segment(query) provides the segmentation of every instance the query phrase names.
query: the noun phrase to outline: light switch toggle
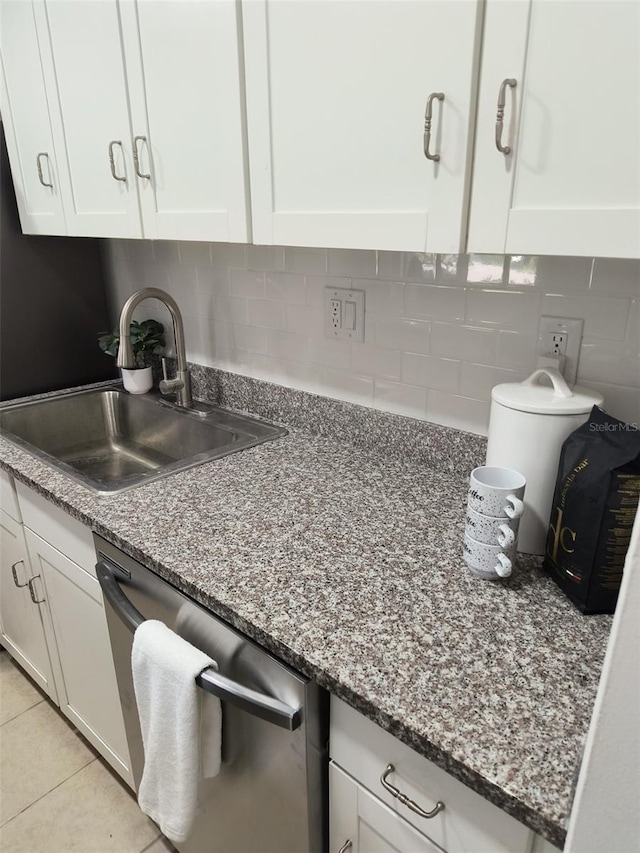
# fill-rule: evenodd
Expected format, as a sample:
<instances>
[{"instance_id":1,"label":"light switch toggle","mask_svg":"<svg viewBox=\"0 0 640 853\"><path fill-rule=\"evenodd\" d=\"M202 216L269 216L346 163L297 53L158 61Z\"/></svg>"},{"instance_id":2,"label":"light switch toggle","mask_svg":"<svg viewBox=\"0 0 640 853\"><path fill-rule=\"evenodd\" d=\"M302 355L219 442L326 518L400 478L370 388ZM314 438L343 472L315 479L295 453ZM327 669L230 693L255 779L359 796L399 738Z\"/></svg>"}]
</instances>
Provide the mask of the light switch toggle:
<instances>
[{"instance_id":1,"label":"light switch toggle","mask_svg":"<svg viewBox=\"0 0 640 853\"><path fill-rule=\"evenodd\" d=\"M356 303L353 301L345 300L344 317L344 328L351 331L355 330L356 324Z\"/></svg>"}]
</instances>

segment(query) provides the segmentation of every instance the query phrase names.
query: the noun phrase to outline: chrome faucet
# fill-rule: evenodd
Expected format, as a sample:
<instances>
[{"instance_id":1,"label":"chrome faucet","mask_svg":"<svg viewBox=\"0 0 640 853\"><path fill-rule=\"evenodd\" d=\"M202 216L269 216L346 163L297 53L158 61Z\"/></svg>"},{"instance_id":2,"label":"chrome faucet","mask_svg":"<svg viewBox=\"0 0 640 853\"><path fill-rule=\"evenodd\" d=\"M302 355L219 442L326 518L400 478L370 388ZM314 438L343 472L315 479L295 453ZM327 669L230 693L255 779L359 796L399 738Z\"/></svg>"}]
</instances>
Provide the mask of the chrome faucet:
<instances>
[{"instance_id":1,"label":"chrome faucet","mask_svg":"<svg viewBox=\"0 0 640 853\"><path fill-rule=\"evenodd\" d=\"M130 325L133 312L139 303L145 299L152 298L160 300L168 309L172 317L176 350L177 364L177 370L175 379L168 379L166 373L166 362L163 358L163 368L164 378L158 386L162 394L176 392L176 405L190 409L193 404L191 392L191 378L186 359L183 321L178 305L169 294L159 288L145 288L134 293L124 304L120 314L119 327L120 342L117 360L117 366L125 368L133 368L135 364L130 338Z\"/></svg>"}]
</instances>

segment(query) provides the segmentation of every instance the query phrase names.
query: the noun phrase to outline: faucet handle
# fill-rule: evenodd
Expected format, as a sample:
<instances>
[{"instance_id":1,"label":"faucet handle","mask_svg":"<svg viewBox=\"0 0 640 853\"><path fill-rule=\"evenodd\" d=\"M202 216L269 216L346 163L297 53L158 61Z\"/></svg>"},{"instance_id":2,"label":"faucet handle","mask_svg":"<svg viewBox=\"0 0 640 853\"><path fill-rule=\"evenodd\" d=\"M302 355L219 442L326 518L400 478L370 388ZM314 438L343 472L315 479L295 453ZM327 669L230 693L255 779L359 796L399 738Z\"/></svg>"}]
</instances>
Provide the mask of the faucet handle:
<instances>
[{"instance_id":1,"label":"faucet handle","mask_svg":"<svg viewBox=\"0 0 640 853\"><path fill-rule=\"evenodd\" d=\"M162 357L161 362L162 368L163 378L166 382L169 378L167 368L167 359L164 357Z\"/></svg>"}]
</instances>

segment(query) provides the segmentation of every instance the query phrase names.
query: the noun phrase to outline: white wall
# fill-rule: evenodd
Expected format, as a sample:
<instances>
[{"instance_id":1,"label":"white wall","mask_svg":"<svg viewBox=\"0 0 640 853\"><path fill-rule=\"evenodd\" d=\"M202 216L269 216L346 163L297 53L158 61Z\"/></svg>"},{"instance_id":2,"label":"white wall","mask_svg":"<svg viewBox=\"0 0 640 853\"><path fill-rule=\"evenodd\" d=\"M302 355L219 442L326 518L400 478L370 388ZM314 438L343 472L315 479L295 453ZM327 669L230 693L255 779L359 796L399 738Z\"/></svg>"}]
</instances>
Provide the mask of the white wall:
<instances>
[{"instance_id":1,"label":"white wall","mask_svg":"<svg viewBox=\"0 0 640 853\"><path fill-rule=\"evenodd\" d=\"M601 391L611 414L628 421L640 422L640 262L604 259L465 255L457 256L185 242L107 241L106 253L110 274L113 317L129 293L147 285L166 289L177 299L184 316L189 360L333 397L486 435L491 387L500 382L522 380L534 369L538 322L541 313L586 319L578 380ZM366 290L365 344L328 340L324 338L323 289L326 284ZM137 317L156 316L169 320L154 302L139 308Z\"/></svg>"}]
</instances>

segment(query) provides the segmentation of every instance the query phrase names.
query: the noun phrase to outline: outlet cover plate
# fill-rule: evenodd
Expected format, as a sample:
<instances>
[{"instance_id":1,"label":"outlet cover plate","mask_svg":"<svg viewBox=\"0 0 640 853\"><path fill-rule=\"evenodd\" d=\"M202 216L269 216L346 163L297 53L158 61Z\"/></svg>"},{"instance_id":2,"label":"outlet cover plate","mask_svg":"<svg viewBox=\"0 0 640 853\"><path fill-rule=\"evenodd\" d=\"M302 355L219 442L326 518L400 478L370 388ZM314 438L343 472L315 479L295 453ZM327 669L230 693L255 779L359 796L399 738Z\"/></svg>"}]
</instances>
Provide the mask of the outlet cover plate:
<instances>
[{"instance_id":1,"label":"outlet cover plate","mask_svg":"<svg viewBox=\"0 0 640 853\"><path fill-rule=\"evenodd\" d=\"M360 290L337 288L329 286L325 288L324 311L324 321L325 337L336 340L345 340L355 342L364 342L365 304L365 291ZM346 321L352 312L347 311L347 302L355 304L355 320L353 329L346 328ZM335 302L340 301L340 310L336 312Z\"/></svg>"},{"instance_id":2,"label":"outlet cover plate","mask_svg":"<svg viewBox=\"0 0 640 853\"><path fill-rule=\"evenodd\" d=\"M554 334L566 334L566 345L562 372L568 384L572 386L576 382L583 330L584 320L579 318L552 317L543 315L540 319L538 333L538 346L537 350L538 356L551 356L551 341Z\"/></svg>"}]
</instances>

